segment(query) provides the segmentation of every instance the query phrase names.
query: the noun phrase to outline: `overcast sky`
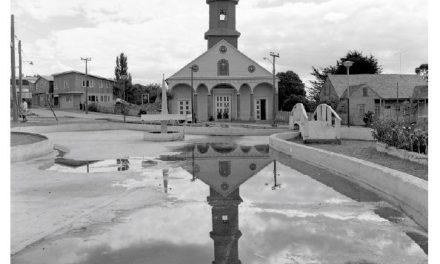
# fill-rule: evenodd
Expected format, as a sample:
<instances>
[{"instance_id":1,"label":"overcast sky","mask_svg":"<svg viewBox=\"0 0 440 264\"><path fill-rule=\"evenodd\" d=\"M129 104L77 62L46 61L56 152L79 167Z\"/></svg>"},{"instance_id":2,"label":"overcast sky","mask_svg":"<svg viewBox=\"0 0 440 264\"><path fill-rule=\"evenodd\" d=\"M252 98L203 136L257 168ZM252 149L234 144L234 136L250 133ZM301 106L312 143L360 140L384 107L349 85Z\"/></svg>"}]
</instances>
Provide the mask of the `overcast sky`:
<instances>
[{"instance_id":1,"label":"overcast sky","mask_svg":"<svg viewBox=\"0 0 440 264\"><path fill-rule=\"evenodd\" d=\"M16 36L23 41L23 60L32 60L34 65L24 65L24 74L51 74L67 70L84 70L84 64L79 57L91 57L90 73L112 78L114 74L115 58L121 51L128 55L128 66L135 82L144 84L152 82L160 83L163 72L167 78L206 50L207 44L204 35L208 28L208 6L204 0L12 0L11 8L16 20ZM277 71L294 70L306 83L313 78L310 74L312 67L324 67L333 64L348 51L355 49L367 55L372 54L377 57L385 73L400 73L399 52L402 52L402 73L413 73L416 66L428 61L428 0L240 0L237 9L237 28L242 34L239 40L239 49L251 58L270 70L271 66L261 59L271 51L278 51L281 56L277 64Z\"/></svg>"}]
</instances>

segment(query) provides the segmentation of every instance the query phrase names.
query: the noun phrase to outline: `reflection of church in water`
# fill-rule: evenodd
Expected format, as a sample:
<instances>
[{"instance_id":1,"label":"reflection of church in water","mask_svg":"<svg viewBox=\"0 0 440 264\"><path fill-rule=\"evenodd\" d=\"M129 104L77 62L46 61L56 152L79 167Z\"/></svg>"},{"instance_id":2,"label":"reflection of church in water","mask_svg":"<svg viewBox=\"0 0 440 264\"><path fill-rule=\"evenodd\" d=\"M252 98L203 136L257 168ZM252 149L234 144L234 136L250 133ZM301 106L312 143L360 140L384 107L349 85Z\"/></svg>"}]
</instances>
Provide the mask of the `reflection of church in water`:
<instances>
[{"instance_id":1,"label":"reflection of church in water","mask_svg":"<svg viewBox=\"0 0 440 264\"><path fill-rule=\"evenodd\" d=\"M273 161L269 157L269 149L267 145L247 146L240 146L230 143L213 143L209 144L197 144L188 154L187 159L191 161L188 170L192 173L194 178L199 179L211 187L207 201L212 207L212 230L209 235L214 241L214 259L213 264L225 263L230 264L240 263L238 251L238 241L242 235L239 229L239 205L242 201L238 187Z\"/></svg>"}]
</instances>

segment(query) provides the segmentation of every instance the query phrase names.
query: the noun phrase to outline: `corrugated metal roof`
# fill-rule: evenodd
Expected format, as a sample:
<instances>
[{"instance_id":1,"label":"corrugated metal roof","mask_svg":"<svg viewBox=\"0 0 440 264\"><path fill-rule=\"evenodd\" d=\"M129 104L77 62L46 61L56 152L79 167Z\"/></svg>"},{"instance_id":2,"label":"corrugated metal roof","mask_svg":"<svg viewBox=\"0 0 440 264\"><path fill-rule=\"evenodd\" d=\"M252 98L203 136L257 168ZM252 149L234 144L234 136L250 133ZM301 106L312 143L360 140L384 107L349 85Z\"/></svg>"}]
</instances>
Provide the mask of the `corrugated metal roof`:
<instances>
[{"instance_id":1,"label":"corrugated metal roof","mask_svg":"<svg viewBox=\"0 0 440 264\"><path fill-rule=\"evenodd\" d=\"M40 75L40 77L48 81L53 81L54 79L55 78L51 75Z\"/></svg>"},{"instance_id":2,"label":"corrugated metal roof","mask_svg":"<svg viewBox=\"0 0 440 264\"><path fill-rule=\"evenodd\" d=\"M73 73L82 75L86 75L82 72L77 71L73 70L69 70L71 71L67 71L59 73L53 74L54 78L56 76L68 74ZM107 78L96 75L90 74L88 74L88 76L96 78L105 80L114 82L114 80L112 79Z\"/></svg>"},{"instance_id":3,"label":"corrugated metal roof","mask_svg":"<svg viewBox=\"0 0 440 264\"><path fill-rule=\"evenodd\" d=\"M349 75L350 84L350 88L368 87L375 91L381 98L397 98L397 83L399 88L399 98L410 98L413 96L414 88L417 86L427 86L428 84L423 78L418 75L412 74L362 74ZM338 96L341 97L347 88L347 75L329 75L328 78L335 89Z\"/></svg>"},{"instance_id":4,"label":"corrugated metal roof","mask_svg":"<svg viewBox=\"0 0 440 264\"><path fill-rule=\"evenodd\" d=\"M424 85L426 86L416 86L414 90L414 92L412 98L417 99L427 99L428 97L428 85Z\"/></svg>"}]
</instances>

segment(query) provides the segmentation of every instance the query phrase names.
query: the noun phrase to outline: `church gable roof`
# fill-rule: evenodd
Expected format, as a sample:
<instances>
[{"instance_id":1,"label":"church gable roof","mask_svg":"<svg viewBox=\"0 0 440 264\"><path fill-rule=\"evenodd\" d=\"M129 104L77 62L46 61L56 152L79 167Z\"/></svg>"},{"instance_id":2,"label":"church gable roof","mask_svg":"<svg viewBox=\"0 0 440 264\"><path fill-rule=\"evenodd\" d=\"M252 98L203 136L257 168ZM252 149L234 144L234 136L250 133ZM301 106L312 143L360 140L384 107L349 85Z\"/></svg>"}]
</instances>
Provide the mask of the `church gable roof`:
<instances>
[{"instance_id":1,"label":"church gable roof","mask_svg":"<svg viewBox=\"0 0 440 264\"><path fill-rule=\"evenodd\" d=\"M198 71L194 73L194 78L217 78L221 77L234 78L271 78L273 74L241 52L225 40L221 40L212 47L171 76L168 80L189 78L191 74L190 66L195 64L199 67ZM228 60L229 66L229 76L219 76L217 70L217 62L222 59ZM220 50L220 46L225 46L227 50L223 54ZM249 71L249 66L254 66L255 70L252 72Z\"/></svg>"}]
</instances>

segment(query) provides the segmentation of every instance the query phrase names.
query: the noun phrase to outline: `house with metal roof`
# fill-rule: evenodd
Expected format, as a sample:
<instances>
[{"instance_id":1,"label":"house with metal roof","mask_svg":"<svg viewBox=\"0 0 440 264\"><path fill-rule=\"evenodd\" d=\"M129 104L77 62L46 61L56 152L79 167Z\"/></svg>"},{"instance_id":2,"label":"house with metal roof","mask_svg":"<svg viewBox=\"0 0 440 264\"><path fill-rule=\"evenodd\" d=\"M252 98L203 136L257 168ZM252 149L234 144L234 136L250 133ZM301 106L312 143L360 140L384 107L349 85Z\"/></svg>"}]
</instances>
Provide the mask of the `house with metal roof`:
<instances>
[{"instance_id":1,"label":"house with metal roof","mask_svg":"<svg viewBox=\"0 0 440 264\"><path fill-rule=\"evenodd\" d=\"M62 109L82 109L86 98L86 83L87 85L87 91L89 104L94 103L98 105L112 105L116 102L113 93L114 80L96 75L88 74L86 79L85 73L73 70L55 74L53 75L54 81L54 105Z\"/></svg>"},{"instance_id":2,"label":"house with metal roof","mask_svg":"<svg viewBox=\"0 0 440 264\"><path fill-rule=\"evenodd\" d=\"M52 105L53 103L53 83L54 79L53 76L49 75L39 75L37 81L36 79L35 85L31 87L32 101L32 105L37 106L47 106L47 105L49 101Z\"/></svg>"},{"instance_id":3,"label":"house with metal roof","mask_svg":"<svg viewBox=\"0 0 440 264\"><path fill-rule=\"evenodd\" d=\"M21 98L25 99L29 102L28 103L30 102L32 97L31 92L31 91L35 84L37 77L33 76L24 76L23 75L21 85L22 83L21 93ZM19 98L20 96L20 88L19 86L20 82L18 76L15 81L16 81L16 88L17 98ZM10 78L10 85L12 85L12 81Z\"/></svg>"},{"instance_id":4,"label":"house with metal roof","mask_svg":"<svg viewBox=\"0 0 440 264\"><path fill-rule=\"evenodd\" d=\"M353 75L329 75L326 80L320 93L320 98L321 102L331 102L335 105L337 105L336 110L341 117L343 125L348 123L348 104L349 108L350 124L355 125L364 125L363 116L369 111L373 112L375 116L383 119L408 120L413 120L418 118L414 115L417 111L414 96L415 91L426 89L426 96L425 101L427 106L427 96L428 82L418 75L412 74L357 74Z\"/></svg>"}]
</instances>

